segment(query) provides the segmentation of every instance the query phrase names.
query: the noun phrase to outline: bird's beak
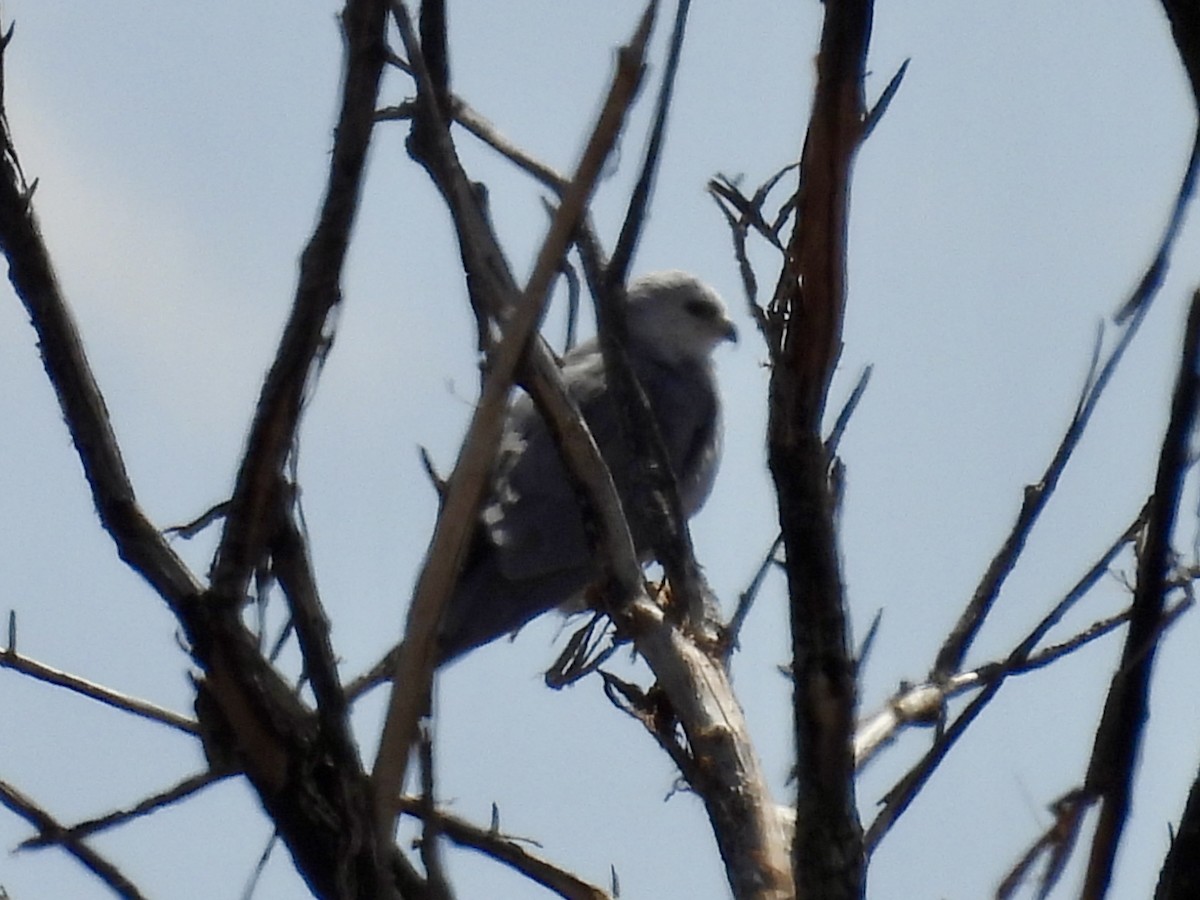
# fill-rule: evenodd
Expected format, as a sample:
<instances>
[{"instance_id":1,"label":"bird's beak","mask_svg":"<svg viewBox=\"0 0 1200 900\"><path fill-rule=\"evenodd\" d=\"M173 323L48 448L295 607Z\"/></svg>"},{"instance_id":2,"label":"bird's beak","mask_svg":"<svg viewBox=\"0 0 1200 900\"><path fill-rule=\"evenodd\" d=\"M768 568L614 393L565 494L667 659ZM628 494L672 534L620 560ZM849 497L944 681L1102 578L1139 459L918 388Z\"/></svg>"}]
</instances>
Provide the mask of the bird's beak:
<instances>
[{"instance_id":1,"label":"bird's beak","mask_svg":"<svg viewBox=\"0 0 1200 900\"><path fill-rule=\"evenodd\" d=\"M734 343L738 343L738 330L734 323L730 320L726 320L721 335L722 339Z\"/></svg>"}]
</instances>

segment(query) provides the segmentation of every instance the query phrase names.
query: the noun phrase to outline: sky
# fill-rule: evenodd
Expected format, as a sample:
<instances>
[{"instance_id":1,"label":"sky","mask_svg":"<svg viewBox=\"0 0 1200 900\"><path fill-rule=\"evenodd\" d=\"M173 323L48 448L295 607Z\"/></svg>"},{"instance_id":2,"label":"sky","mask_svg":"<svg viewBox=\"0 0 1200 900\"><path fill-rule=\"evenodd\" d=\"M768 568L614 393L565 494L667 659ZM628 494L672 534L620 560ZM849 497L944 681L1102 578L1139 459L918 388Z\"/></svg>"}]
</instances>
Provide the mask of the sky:
<instances>
[{"instance_id":1,"label":"sky","mask_svg":"<svg viewBox=\"0 0 1200 900\"><path fill-rule=\"evenodd\" d=\"M1196 119L1159 4L1062 1L880 3L869 58L869 99L911 58L903 87L855 164L845 345L830 404L836 409L868 363L874 375L840 448L847 470L840 545L856 637L882 609L882 627L862 678L862 711L876 709L903 680L919 681L1055 448L1082 385L1097 329L1136 284L1164 227ZM0 12L17 29L5 59L5 101L25 172L39 179L34 202L143 506L162 528L191 520L229 494L257 394L294 292L298 256L322 196L341 62L335 2L68 3L9 0ZM477 382L471 322L448 219L424 173L404 155L404 124L379 126L351 251L335 345L303 424L299 465L304 515L343 673L356 676L398 640L437 504L417 447L448 472L470 414ZM539 676L566 636L551 616L447 669L438 684L438 790L453 812L486 824L496 803L503 830L537 840L548 857L603 885L615 869L623 897L723 898L729 893L700 803L675 789L673 768L638 725L609 706L596 679L553 693ZM710 282L728 300L744 340L718 352L727 444L715 492L692 524L698 559L729 610L777 532L765 454L766 354L747 313L727 228L704 186L718 172L754 187L799 154L811 95L821 4L754 0L694 4L661 175L635 271L683 267ZM189 662L164 604L119 562L97 519L22 308L6 285L0 292L1 611L15 610L18 649L40 661L182 712L190 712ZM1121 638L1117 635L1005 687L879 849L868 874L872 898L984 897L1050 821L1046 805L1081 781ZM1151 487L1188 297L1200 283L1200 239L1191 215L1163 289L969 660L975 665L1004 655L1135 516ZM449 4L454 88L511 139L563 172L571 170L639 4L467 1ZM126 806L202 768L199 750L181 736L0 669L0 775L67 822ZM238 898L271 833L247 787L232 781L94 842L150 897ZM1112 897L1148 896L1200 757L1194 613L1163 642L1132 817ZM748 623L732 674L777 800L787 800L791 738L784 582L769 577ZM463 162L488 188L493 216L517 278L527 276L546 224L540 188L463 134ZM14 900L108 897L108 892L57 850L7 853L29 834L26 823L0 810L0 884ZM645 96L595 201L595 222L611 248L649 118ZM489 860L459 851L448 856L460 897L545 897ZM929 733L910 733L860 778L862 817L928 745ZM1056 636L1121 609L1132 561L1127 556ZM254 896L271 900L303 894L286 852L275 849ZM354 713L365 757L373 758L383 696L369 696ZM207 570L212 535L178 545L197 572ZM1180 550L1190 554L1195 488L1186 496ZM760 284L773 284L778 258L755 248ZM405 99L411 85L393 73L380 102ZM546 323L547 338L561 345L561 297ZM659 27L651 76L660 75L665 27ZM1060 896L1079 890L1075 865Z\"/></svg>"}]
</instances>

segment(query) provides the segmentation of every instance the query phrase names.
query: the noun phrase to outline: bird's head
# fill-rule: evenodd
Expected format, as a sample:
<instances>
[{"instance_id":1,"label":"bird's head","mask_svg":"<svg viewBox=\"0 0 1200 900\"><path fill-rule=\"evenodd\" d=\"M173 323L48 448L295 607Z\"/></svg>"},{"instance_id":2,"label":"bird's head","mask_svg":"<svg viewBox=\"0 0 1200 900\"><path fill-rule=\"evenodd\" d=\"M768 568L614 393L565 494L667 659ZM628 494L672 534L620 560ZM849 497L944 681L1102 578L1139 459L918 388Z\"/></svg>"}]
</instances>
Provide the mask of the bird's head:
<instances>
[{"instance_id":1,"label":"bird's head","mask_svg":"<svg viewBox=\"0 0 1200 900\"><path fill-rule=\"evenodd\" d=\"M647 347L653 355L669 363L705 362L720 342L737 340L737 331L720 296L711 288L690 274L675 269L644 275L630 283L627 292L627 323L629 338Z\"/></svg>"}]
</instances>

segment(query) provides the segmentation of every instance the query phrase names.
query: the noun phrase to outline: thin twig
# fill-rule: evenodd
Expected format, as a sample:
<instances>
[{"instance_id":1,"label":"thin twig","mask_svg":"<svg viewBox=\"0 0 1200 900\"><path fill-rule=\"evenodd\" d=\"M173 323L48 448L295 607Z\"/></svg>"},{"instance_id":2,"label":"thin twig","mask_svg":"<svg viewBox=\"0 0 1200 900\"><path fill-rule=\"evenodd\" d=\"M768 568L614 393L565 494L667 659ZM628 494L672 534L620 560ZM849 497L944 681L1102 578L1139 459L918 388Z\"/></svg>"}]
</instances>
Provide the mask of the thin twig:
<instances>
[{"instance_id":1,"label":"thin twig","mask_svg":"<svg viewBox=\"0 0 1200 900\"><path fill-rule=\"evenodd\" d=\"M115 811L99 817L81 822L71 826L63 826L60 831L40 834L23 842L19 847L33 849L62 843L67 840L82 840L93 834L113 828L145 816L194 795L212 784L238 774L233 771L204 771L184 779L169 789L147 797L128 809Z\"/></svg>"},{"instance_id":2,"label":"thin twig","mask_svg":"<svg viewBox=\"0 0 1200 900\"><path fill-rule=\"evenodd\" d=\"M64 837L60 845L88 869L117 895L128 900L141 900L145 896L117 868L81 840ZM0 803L33 825L44 835L61 835L64 829L49 813L6 782L0 781Z\"/></svg>"},{"instance_id":3,"label":"thin twig","mask_svg":"<svg viewBox=\"0 0 1200 900\"><path fill-rule=\"evenodd\" d=\"M873 366L868 364L862 370L846 402L843 406L825 442L826 454L831 460L836 457L838 448L851 418L863 396L868 385L873 371Z\"/></svg>"},{"instance_id":4,"label":"thin twig","mask_svg":"<svg viewBox=\"0 0 1200 900\"><path fill-rule=\"evenodd\" d=\"M747 302L747 309L763 338L772 364L777 361L780 343L778 329L768 318L765 309L758 301L758 289L757 280L747 250L747 238L751 226L782 254L785 250L777 234L762 216L762 206L772 188L785 173L797 167L800 163L793 163L782 168L770 179L756 190L753 198L744 197L733 180L720 174L709 180L708 189L730 228L736 257Z\"/></svg>"},{"instance_id":5,"label":"thin twig","mask_svg":"<svg viewBox=\"0 0 1200 900\"><path fill-rule=\"evenodd\" d=\"M917 764L887 792L880 810L866 832L864 842L867 854L871 853L911 803L970 725L994 698L1010 674L1020 671L1044 636L1104 577L1116 556L1135 540L1143 525L1146 512L1145 505L1128 526L1087 570L1057 604L1032 628L1010 654L1003 664L995 669L981 692L945 730ZM958 675L930 680L931 685L943 684L952 686L958 683Z\"/></svg>"},{"instance_id":6,"label":"thin twig","mask_svg":"<svg viewBox=\"0 0 1200 900\"><path fill-rule=\"evenodd\" d=\"M912 58L906 58L885 88L879 99L867 114L864 124L863 133L864 142L872 133L881 120L898 91Z\"/></svg>"},{"instance_id":7,"label":"thin twig","mask_svg":"<svg viewBox=\"0 0 1200 900\"><path fill-rule=\"evenodd\" d=\"M429 719L423 719L417 746L420 763L422 813L420 817L423 823L423 827L419 844L420 855L425 868L430 900L451 900L453 896L443 863L441 849L441 824L436 814L436 797L432 727Z\"/></svg>"},{"instance_id":8,"label":"thin twig","mask_svg":"<svg viewBox=\"0 0 1200 900\"><path fill-rule=\"evenodd\" d=\"M163 533L168 536L177 536L187 539L193 538L209 525L223 517L229 509L229 501L222 501L209 508L194 519L181 525L168 527Z\"/></svg>"},{"instance_id":9,"label":"thin twig","mask_svg":"<svg viewBox=\"0 0 1200 900\"><path fill-rule=\"evenodd\" d=\"M241 896L241 900L253 900L253 896L258 886L275 847L279 841L279 835L277 831L273 831L267 842L255 863L254 867L249 876Z\"/></svg>"},{"instance_id":10,"label":"thin twig","mask_svg":"<svg viewBox=\"0 0 1200 900\"><path fill-rule=\"evenodd\" d=\"M633 466L623 494L636 507L627 511L631 518L649 527L647 541L664 568L676 602L671 608L671 615L680 615L695 635L716 638L714 624L718 614L716 600L695 558L690 532L681 508L676 480L656 418L630 364L625 348L626 336L624 286L643 227L666 138L666 127L686 30L690 0L679 0L647 147L612 256L604 270L596 300L597 327L609 392L615 397L620 431L638 465Z\"/></svg>"},{"instance_id":11,"label":"thin twig","mask_svg":"<svg viewBox=\"0 0 1200 900\"><path fill-rule=\"evenodd\" d=\"M0 668L8 668L43 682L65 688L116 709L171 727L189 734L198 734L199 727L196 721L167 709L36 661L8 648L0 652Z\"/></svg>"},{"instance_id":12,"label":"thin twig","mask_svg":"<svg viewBox=\"0 0 1200 900\"><path fill-rule=\"evenodd\" d=\"M746 589L739 595L737 607L725 628L724 638L727 656L737 649L739 635L756 597L770 569L779 562L777 555L783 543L783 536L780 532L773 541Z\"/></svg>"},{"instance_id":13,"label":"thin twig","mask_svg":"<svg viewBox=\"0 0 1200 900\"><path fill-rule=\"evenodd\" d=\"M659 703L655 704L653 692L648 693L608 672L601 670L605 695L615 707L640 723L674 762L685 781L690 785L702 783L702 775L697 761L681 741L678 733L677 722L668 705L660 702L665 699L658 691Z\"/></svg>"},{"instance_id":14,"label":"thin twig","mask_svg":"<svg viewBox=\"0 0 1200 900\"><path fill-rule=\"evenodd\" d=\"M322 729L337 754L340 762L353 767L357 766L357 752L346 717L347 703L337 670L336 656L330 640L330 624L321 603L307 545L288 509L281 506L275 512L278 530L269 543L274 573L287 599L291 622L297 636L307 678L312 688Z\"/></svg>"},{"instance_id":15,"label":"thin twig","mask_svg":"<svg viewBox=\"0 0 1200 900\"><path fill-rule=\"evenodd\" d=\"M509 867L567 900L612 900L612 895L580 878L572 873L528 851L519 840L500 833L496 827L482 828L443 811L429 811L420 798L402 798L397 803L398 812L424 819L434 818L439 831L456 844L479 852Z\"/></svg>"},{"instance_id":16,"label":"thin twig","mask_svg":"<svg viewBox=\"0 0 1200 900\"><path fill-rule=\"evenodd\" d=\"M935 674L945 675L957 670L1023 550L1026 540L1049 500L1087 427L1096 406L1135 335L1161 285L1186 204L1192 195L1200 161L1200 131L1198 127L1193 143L1188 163L1175 198L1170 222L1157 248L1153 259L1133 293L1115 317L1124 327L1115 346L1093 377L1087 379L1076 410L1049 464L1037 483L1026 488L1023 503L1009 535L989 566L969 603L938 653L933 669Z\"/></svg>"},{"instance_id":17,"label":"thin twig","mask_svg":"<svg viewBox=\"0 0 1200 900\"><path fill-rule=\"evenodd\" d=\"M469 132L557 194L561 194L567 187L568 179L551 167L537 159L507 139L490 121L464 101L456 99L454 106L455 121L460 124Z\"/></svg>"},{"instance_id":18,"label":"thin twig","mask_svg":"<svg viewBox=\"0 0 1200 900\"><path fill-rule=\"evenodd\" d=\"M59 285L31 203L32 186L28 185L17 161L16 148L6 115L0 106L0 248L8 261L8 276L35 329L43 362L84 471L101 524L112 538L122 559L148 582L177 614L184 616L190 603L202 593L202 586L141 509L122 458L103 397L84 350L82 338ZM2 68L7 37L0 46L0 72Z\"/></svg>"},{"instance_id":19,"label":"thin twig","mask_svg":"<svg viewBox=\"0 0 1200 900\"><path fill-rule=\"evenodd\" d=\"M1113 317L1119 323L1130 317L1143 306L1149 304L1160 288L1170 262L1171 251L1183 225L1188 204L1194 194L1198 175L1200 171L1200 119L1197 126L1185 172L1176 195L1168 221L1154 257L1132 295ZM1195 60L1188 63L1189 73L1193 71Z\"/></svg>"},{"instance_id":20,"label":"thin twig","mask_svg":"<svg viewBox=\"0 0 1200 900\"><path fill-rule=\"evenodd\" d=\"M1094 411L1138 330L1149 305L1143 304L1126 324L1115 345L1106 358L1101 361L1095 353L1073 415L1051 459L1039 480L1025 489L1022 505L1008 536L986 570L958 621L939 650L932 670L935 677L944 676L958 669L1021 554L1031 531L1048 503L1089 424Z\"/></svg>"}]
</instances>

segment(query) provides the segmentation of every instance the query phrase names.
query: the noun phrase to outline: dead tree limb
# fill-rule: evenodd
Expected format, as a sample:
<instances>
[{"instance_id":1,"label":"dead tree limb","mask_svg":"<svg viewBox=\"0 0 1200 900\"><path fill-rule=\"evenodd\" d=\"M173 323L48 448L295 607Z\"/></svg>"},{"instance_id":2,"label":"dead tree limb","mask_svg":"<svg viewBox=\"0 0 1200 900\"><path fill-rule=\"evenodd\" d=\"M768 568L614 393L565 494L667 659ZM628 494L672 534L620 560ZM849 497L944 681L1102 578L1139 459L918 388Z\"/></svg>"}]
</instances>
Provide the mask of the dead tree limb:
<instances>
[{"instance_id":1,"label":"dead tree limb","mask_svg":"<svg viewBox=\"0 0 1200 900\"><path fill-rule=\"evenodd\" d=\"M126 900L141 900L144 896L133 883L112 864L79 838L65 836L63 827L43 808L8 784L0 781L0 803L39 829L42 834L59 836L62 840L56 841L116 894Z\"/></svg>"},{"instance_id":2,"label":"dead tree limb","mask_svg":"<svg viewBox=\"0 0 1200 900\"><path fill-rule=\"evenodd\" d=\"M767 335L778 342L770 386L768 441L769 464L776 488L786 557L792 632L797 799L793 862L797 894L809 897L859 899L865 886L862 834L855 801L852 744L856 703L855 674L836 537L835 507L821 427L830 383L839 354L846 293L847 226L852 162L864 132L863 78L873 12L871 0L827 2L818 58L816 91L801 161L798 207L784 266L767 312Z\"/></svg>"},{"instance_id":3,"label":"dead tree limb","mask_svg":"<svg viewBox=\"0 0 1200 900\"><path fill-rule=\"evenodd\" d=\"M1200 406L1200 290L1194 294L1188 317L1168 427L1162 443L1144 545L1140 555L1134 600L1120 666L1114 675L1097 735L1084 790L1101 802L1099 817L1081 897L1098 900L1106 895L1131 799L1133 778L1148 711L1150 681L1163 616L1171 551L1171 538L1189 459L1189 445Z\"/></svg>"}]
</instances>

